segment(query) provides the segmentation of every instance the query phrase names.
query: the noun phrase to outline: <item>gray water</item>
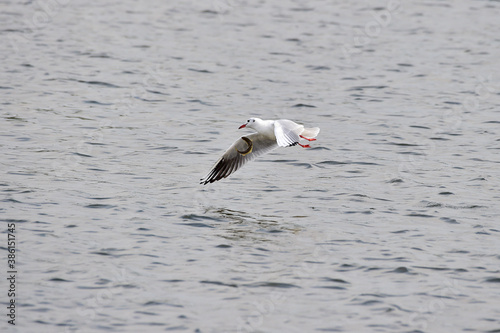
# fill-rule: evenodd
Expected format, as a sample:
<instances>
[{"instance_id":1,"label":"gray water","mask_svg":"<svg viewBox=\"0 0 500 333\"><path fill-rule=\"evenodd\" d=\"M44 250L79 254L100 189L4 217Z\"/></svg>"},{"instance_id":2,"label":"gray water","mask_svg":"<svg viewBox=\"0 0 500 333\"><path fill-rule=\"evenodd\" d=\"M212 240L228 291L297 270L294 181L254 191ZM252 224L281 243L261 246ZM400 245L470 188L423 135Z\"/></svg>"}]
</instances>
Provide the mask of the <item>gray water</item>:
<instances>
[{"instance_id":1,"label":"gray water","mask_svg":"<svg viewBox=\"0 0 500 333\"><path fill-rule=\"evenodd\" d=\"M500 24L499 1L351 2L332 1L120 1L42 0L38 2L3 1L0 6L0 69L0 133L2 249L7 249L7 225L15 223L17 244L17 325L7 324L7 250L2 254L1 332L498 332L500 328L500 153ZM290 119L322 130L310 149L283 147L253 162L225 180L205 186L198 183L228 146L247 131L237 129L250 115L267 119Z\"/></svg>"}]
</instances>

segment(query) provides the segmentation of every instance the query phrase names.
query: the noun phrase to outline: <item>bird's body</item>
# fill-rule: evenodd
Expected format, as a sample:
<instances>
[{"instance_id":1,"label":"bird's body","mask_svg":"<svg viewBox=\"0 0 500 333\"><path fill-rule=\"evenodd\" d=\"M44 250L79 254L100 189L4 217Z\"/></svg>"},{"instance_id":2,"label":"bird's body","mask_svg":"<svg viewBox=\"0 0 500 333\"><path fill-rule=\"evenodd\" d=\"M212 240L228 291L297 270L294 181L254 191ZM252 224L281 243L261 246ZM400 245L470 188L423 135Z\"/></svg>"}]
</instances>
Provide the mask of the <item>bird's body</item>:
<instances>
[{"instance_id":1,"label":"bird's body","mask_svg":"<svg viewBox=\"0 0 500 333\"><path fill-rule=\"evenodd\" d=\"M299 140L302 138L310 141L314 141L320 130L319 128L307 128L292 121L284 119L278 120L263 120L259 118L250 118L247 122L239 127L240 129L245 127L254 129L257 132L242 137L233 143L219 159L214 165L210 172L202 179L200 183L205 185L227 177L248 162L278 147L285 147L299 145L304 148L308 148L311 146L300 144Z\"/></svg>"}]
</instances>

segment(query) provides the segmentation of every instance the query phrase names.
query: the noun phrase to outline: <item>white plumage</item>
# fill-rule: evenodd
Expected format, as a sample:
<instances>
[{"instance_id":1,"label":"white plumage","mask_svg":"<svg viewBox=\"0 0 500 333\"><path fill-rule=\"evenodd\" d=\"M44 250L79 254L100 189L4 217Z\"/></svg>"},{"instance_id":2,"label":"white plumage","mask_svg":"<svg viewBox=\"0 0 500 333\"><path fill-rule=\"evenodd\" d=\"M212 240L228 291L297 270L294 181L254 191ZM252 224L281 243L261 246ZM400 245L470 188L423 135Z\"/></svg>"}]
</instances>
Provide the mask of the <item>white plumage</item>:
<instances>
[{"instance_id":1,"label":"white plumage","mask_svg":"<svg viewBox=\"0 0 500 333\"><path fill-rule=\"evenodd\" d=\"M283 119L279 120L263 120L259 118L249 118L247 122L238 128L249 128L253 129L257 132L240 138L232 144L214 165L208 174L202 179L200 183L205 185L227 177L236 171L248 162L278 147L286 147L298 145L304 148L309 148L309 145L304 145L299 142L301 138L313 142L320 131L319 127L307 128L290 120Z\"/></svg>"}]
</instances>

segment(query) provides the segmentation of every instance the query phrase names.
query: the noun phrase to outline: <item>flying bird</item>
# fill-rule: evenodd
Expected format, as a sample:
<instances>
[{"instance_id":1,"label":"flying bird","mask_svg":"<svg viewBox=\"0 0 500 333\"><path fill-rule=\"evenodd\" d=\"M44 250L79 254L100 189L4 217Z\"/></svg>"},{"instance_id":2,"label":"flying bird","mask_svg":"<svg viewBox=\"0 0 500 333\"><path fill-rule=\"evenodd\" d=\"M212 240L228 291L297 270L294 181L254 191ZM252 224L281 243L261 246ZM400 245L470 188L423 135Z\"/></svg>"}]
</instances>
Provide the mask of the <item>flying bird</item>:
<instances>
[{"instance_id":1,"label":"flying bird","mask_svg":"<svg viewBox=\"0 0 500 333\"><path fill-rule=\"evenodd\" d=\"M299 142L300 138L310 141L316 141L315 137L319 134L320 128L316 127L312 128L307 128L290 120L283 119L277 120L263 120L259 118L249 118L247 122L239 127L239 129L248 128L255 130L257 132L242 137L234 142L219 159L205 177L201 179L200 184L206 185L227 177L255 158L279 147L286 147L298 145L304 148L310 148L309 144L302 144Z\"/></svg>"}]
</instances>

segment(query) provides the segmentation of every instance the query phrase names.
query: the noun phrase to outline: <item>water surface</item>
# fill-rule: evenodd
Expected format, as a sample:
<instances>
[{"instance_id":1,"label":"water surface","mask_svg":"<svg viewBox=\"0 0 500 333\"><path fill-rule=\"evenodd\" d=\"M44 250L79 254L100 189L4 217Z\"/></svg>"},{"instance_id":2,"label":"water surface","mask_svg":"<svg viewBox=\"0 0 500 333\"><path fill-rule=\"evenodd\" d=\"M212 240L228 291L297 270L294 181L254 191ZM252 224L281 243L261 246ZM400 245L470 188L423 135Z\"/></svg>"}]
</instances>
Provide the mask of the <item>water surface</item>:
<instances>
[{"instance_id":1,"label":"water surface","mask_svg":"<svg viewBox=\"0 0 500 333\"><path fill-rule=\"evenodd\" d=\"M112 3L55 0L45 10L41 3L4 1L1 17L0 80L1 217L5 239L7 223L16 223L18 242L18 316L15 328L2 319L0 327L9 332L401 332L497 332L500 328L499 126L500 122L499 3L494 1L375 2L371 4L316 1L270 1L148 2L123 1ZM248 165L227 179L205 187L198 183L223 151L246 130L237 129L250 115L268 119L285 118L322 129L311 150L295 147L277 150Z\"/></svg>"}]
</instances>

